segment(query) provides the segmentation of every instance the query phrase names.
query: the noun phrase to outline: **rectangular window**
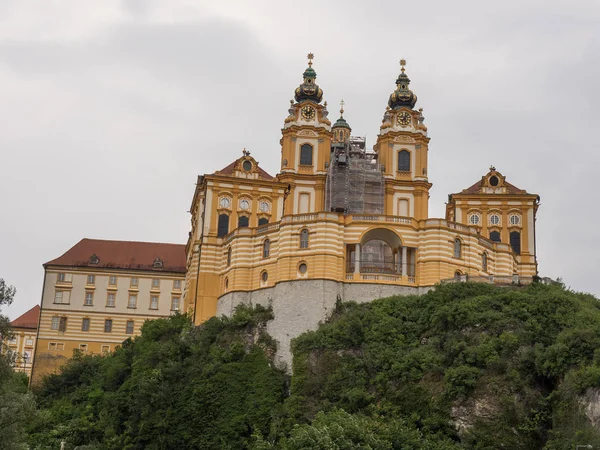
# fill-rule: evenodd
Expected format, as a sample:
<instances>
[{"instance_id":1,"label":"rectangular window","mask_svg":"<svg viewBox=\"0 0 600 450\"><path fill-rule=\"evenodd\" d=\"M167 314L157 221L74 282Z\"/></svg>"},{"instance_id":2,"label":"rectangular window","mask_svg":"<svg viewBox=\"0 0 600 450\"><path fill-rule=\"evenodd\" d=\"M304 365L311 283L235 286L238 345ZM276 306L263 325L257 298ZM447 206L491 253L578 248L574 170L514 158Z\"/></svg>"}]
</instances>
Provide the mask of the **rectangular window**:
<instances>
[{"instance_id":1,"label":"rectangular window","mask_svg":"<svg viewBox=\"0 0 600 450\"><path fill-rule=\"evenodd\" d=\"M300 193L299 198L299 206L298 213L301 214L307 213L309 212L310 204L310 194L306 193Z\"/></svg>"},{"instance_id":2,"label":"rectangular window","mask_svg":"<svg viewBox=\"0 0 600 450\"><path fill-rule=\"evenodd\" d=\"M108 293L107 298L107 302L106 306L109 307L115 307L115 294L113 293Z\"/></svg>"},{"instance_id":3,"label":"rectangular window","mask_svg":"<svg viewBox=\"0 0 600 450\"><path fill-rule=\"evenodd\" d=\"M87 284L90 285L94 285L95 283L95 275L88 275L87 278Z\"/></svg>"},{"instance_id":4,"label":"rectangular window","mask_svg":"<svg viewBox=\"0 0 600 450\"><path fill-rule=\"evenodd\" d=\"M51 330L58 330L59 328L60 318L57 316L53 316L51 322Z\"/></svg>"},{"instance_id":5,"label":"rectangular window","mask_svg":"<svg viewBox=\"0 0 600 450\"><path fill-rule=\"evenodd\" d=\"M181 288L181 280L174 280L173 287L174 290L180 290Z\"/></svg>"},{"instance_id":6,"label":"rectangular window","mask_svg":"<svg viewBox=\"0 0 600 450\"><path fill-rule=\"evenodd\" d=\"M50 351L51 350L64 350L64 343L62 343L50 342L48 347Z\"/></svg>"},{"instance_id":7,"label":"rectangular window","mask_svg":"<svg viewBox=\"0 0 600 450\"><path fill-rule=\"evenodd\" d=\"M129 298L128 304L128 308L136 308L137 306L137 295L130 295Z\"/></svg>"},{"instance_id":8,"label":"rectangular window","mask_svg":"<svg viewBox=\"0 0 600 450\"><path fill-rule=\"evenodd\" d=\"M82 325L81 329L84 333L85 332L89 331L90 327L90 318L83 318L82 321Z\"/></svg>"},{"instance_id":9,"label":"rectangular window","mask_svg":"<svg viewBox=\"0 0 600 450\"><path fill-rule=\"evenodd\" d=\"M109 285L112 286L116 286L117 282L117 277L115 276L110 276L109 279Z\"/></svg>"},{"instance_id":10,"label":"rectangular window","mask_svg":"<svg viewBox=\"0 0 600 450\"><path fill-rule=\"evenodd\" d=\"M112 319L107 319L105 320L104 331L105 333L109 333L112 332Z\"/></svg>"},{"instance_id":11,"label":"rectangular window","mask_svg":"<svg viewBox=\"0 0 600 450\"><path fill-rule=\"evenodd\" d=\"M55 294L54 303L57 304L62 304L63 302L63 291L56 291Z\"/></svg>"},{"instance_id":12,"label":"rectangular window","mask_svg":"<svg viewBox=\"0 0 600 450\"><path fill-rule=\"evenodd\" d=\"M79 350L84 353L86 353L88 350L88 344L79 344Z\"/></svg>"},{"instance_id":13,"label":"rectangular window","mask_svg":"<svg viewBox=\"0 0 600 450\"><path fill-rule=\"evenodd\" d=\"M313 161L313 147L309 144L303 144L300 149L300 165L309 165L309 166L313 164L312 159Z\"/></svg>"},{"instance_id":14,"label":"rectangular window","mask_svg":"<svg viewBox=\"0 0 600 450\"><path fill-rule=\"evenodd\" d=\"M61 317L60 316L59 327L59 331L61 332L65 332L67 327L67 317L63 317L65 316Z\"/></svg>"},{"instance_id":15,"label":"rectangular window","mask_svg":"<svg viewBox=\"0 0 600 450\"><path fill-rule=\"evenodd\" d=\"M27 346L33 346L33 338L27 338L25 344Z\"/></svg>"},{"instance_id":16,"label":"rectangular window","mask_svg":"<svg viewBox=\"0 0 600 450\"><path fill-rule=\"evenodd\" d=\"M130 286L133 287L137 287L138 285L138 278L134 278L136 277L132 278L131 278L130 282Z\"/></svg>"},{"instance_id":17,"label":"rectangular window","mask_svg":"<svg viewBox=\"0 0 600 450\"><path fill-rule=\"evenodd\" d=\"M56 343L52 342L51 341L48 345L48 349L51 350L56 350Z\"/></svg>"},{"instance_id":18,"label":"rectangular window","mask_svg":"<svg viewBox=\"0 0 600 450\"><path fill-rule=\"evenodd\" d=\"M134 321L131 320L126 322L126 334L133 334L134 330Z\"/></svg>"},{"instance_id":19,"label":"rectangular window","mask_svg":"<svg viewBox=\"0 0 600 450\"><path fill-rule=\"evenodd\" d=\"M65 280L65 273L58 273L57 276L57 281L60 282L64 282Z\"/></svg>"},{"instance_id":20,"label":"rectangular window","mask_svg":"<svg viewBox=\"0 0 600 450\"><path fill-rule=\"evenodd\" d=\"M101 352L104 353L108 353L110 350L110 345L102 345L101 348Z\"/></svg>"},{"instance_id":21,"label":"rectangular window","mask_svg":"<svg viewBox=\"0 0 600 450\"><path fill-rule=\"evenodd\" d=\"M8 342L10 343L8 344L13 344L11 345L17 344L17 338L15 337L11 337L13 338L10 338Z\"/></svg>"},{"instance_id":22,"label":"rectangular window","mask_svg":"<svg viewBox=\"0 0 600 450\"><path fill-rule=\"evenodd\" d=\"M85 297L84 306L92 306L93 304L93 292L86 292Z\"/></svg>"},{"instance_id":23,"label":"rectangular window","mask_svg":"<svg viewBox=\"0 0 600 450\"><path fill-rule=\"evenodd\" d=\"M171 306L171 310L176 311L178 311L180 308L180 298L178 297L173 297L172 299Z\"/></svg>"},{"instance_id":24,"label":"rectangular window","mask_svg":"<svg viewBox=\"0 0 600 450\"><path fill-rule=\"evenodd\" d=\"M152 288L159 288L160 286L160 279L155 279L157 278L153 279L152 280Z\"/></svg>"},{"instance_id":25,"label":"rectangular window","mask_svg":"<svg viewBox=\"0 0 600 450\"><path fill-rule=\"evenodd\" d=\"M152 296L151 299L150 308L151 310L155 310L158 309L158 303L159 299L158 296Z\"/></svg>"}]
</instances>

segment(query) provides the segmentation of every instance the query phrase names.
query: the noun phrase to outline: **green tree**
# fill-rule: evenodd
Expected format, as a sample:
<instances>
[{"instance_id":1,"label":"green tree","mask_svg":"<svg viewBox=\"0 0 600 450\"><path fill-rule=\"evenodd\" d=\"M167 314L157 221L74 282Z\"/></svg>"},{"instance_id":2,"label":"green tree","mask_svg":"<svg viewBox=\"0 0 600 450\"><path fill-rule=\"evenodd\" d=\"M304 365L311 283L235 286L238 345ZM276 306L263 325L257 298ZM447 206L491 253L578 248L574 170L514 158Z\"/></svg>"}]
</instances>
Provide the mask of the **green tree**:
<instances>
[{"instance_id":1,"label":"green tree","mask_svg":"<svg viewBox=\"0 0 600 450\"><path fill-rule=\"evenodd\" d=\"M35 402L32 394L27 391L27 377L14 372L11 365L12 359L10 353L0 351L0 450L14 450L27 448L24 443L25 438L24 433L25 426L32 418L35 413ZM14 298L16 291L14 287L6 285L5 280L0 278L0 312L3 305L10 305ZM0 314L0 337L6 338L11 336L10 323L7 317Z\"/></svg>"}]
</instances>

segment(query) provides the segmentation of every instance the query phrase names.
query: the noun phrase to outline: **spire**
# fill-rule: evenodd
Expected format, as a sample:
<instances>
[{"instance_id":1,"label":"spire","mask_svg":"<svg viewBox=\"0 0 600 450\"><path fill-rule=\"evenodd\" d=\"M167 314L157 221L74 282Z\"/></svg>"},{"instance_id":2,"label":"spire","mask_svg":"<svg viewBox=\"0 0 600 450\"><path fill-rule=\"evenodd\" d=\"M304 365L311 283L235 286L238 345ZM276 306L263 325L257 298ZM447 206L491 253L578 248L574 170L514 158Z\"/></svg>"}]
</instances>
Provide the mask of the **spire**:
<instances>
[{"instance_id":1,"label":"spire","mask_svg":"<svg viewBox=\"0 0 600 450\"><path fill-rule=\"evenodd\" d=\"M307 55L308 61L308 67L303 74L303 82L295 91L295 98L297 102L308 100L312 101L316 103L320 103L322 99L323 93L315 81L316 81L317 74L312 67L314 56L312 52Z\"/></svg>"},{"instance_id":2,"label":"spire","mask_svg":"<svg viewBox=\"0 0 600 450\"><path fill-rule=\"evenodd\" d=\"M343 99L340 102L340 117L335 123L332 128L341 127L351 130L351 128L344 118L343 119L344 107L345 103Z\"/></svg>"},{"instance_id":3,"label":"spire","mask_svg":"<svg viewBox=\"0 0 600 450\"><path fill-rule=\"evenodd\" d=\"M388 104L393 109L397 109L401 107L408 107L412 109L416 103L417 97L409 88L410 80L405 73L406 60L401 58L400 62L401 68L401 72L396 81L396 88L389 98Z\"/></svg>"}]
</instances>

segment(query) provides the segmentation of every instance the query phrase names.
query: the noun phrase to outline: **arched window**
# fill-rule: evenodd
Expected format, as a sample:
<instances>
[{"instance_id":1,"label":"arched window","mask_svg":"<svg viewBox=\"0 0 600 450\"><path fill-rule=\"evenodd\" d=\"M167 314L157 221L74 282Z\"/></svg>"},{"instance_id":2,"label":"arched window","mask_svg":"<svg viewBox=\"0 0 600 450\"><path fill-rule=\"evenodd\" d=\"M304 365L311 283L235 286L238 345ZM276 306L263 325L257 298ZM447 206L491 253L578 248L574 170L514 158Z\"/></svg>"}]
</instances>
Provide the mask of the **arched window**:
<instances>
[{"instance_id":1,"label":"arched window","mask_svg":"<svg viewBox=\"0 0 600 450\"><path fill-rule=\"evenodd\" d=\"M270 241L267 239L266 239L263 244L263 258L268 258L270 254Z\"/></svg>"},{"instance_id":2,"label":"arched window","mask_svg":"<svg viewBox=\"0 0 600 450\"><path fill-rule=\"evenodd\" d=\"M454 242L454 257L457 258L461 258L462 251L461 246L462 244L459 238L456 238Z\"/></svg>"},{"instance_id":3,"label":"arched window","mask_svg":"<svg viewBox=\"0 0 600 450\"><path fill-rule=\"evenodd\" d=\"M225 214L220 214L218 218L218 237L222 237L228 234L229 230L229 215Z\"/></svg>"},{"instance_id":4,"label":"arched window","mask_svg":"<svg viewBox=\"0 0 600 450\"><path fill-rule=\"evenodd\" d=\"M521 245L520 232L516 231L512 231L511 233L510 231L510 244L513 249L514 252L518 255L520 255L521 247Z\"/></svg>"},{"instance_id":5,"label":"arched window","mask_svg":"<svg viewBox=\"0 0 600 450\"><path fill-rule=\"evenodd\" d=\"M490 240L494 241L495 242L501 242L501 236L499 231L491 231L490 234Z\"/></svg>"},{"instance_id":6,"label":"arched window","mask_svg":"<svg viewBox=\"0 0 600 450\"><path fill-rule=\"evenodd\" d=\"M461 279L461 273L460 271L456 271L454 275L454 277L456 281L460 281Z\"/></svg>"},{"instance_id":7,"label":"arched window","mask_svg":"<svg viewBox=\"0 0 600 450\"><path fill-rule=\"evenodd\" d=\"M300 164L303 165L309 165L309 166L313 164L313 147L309 144L304 144L301 146L300 153Z\"/></svg>"},{"instance_id":8,"label":"arched window","mask_svg":"<svg viewBox=\"0 0 600 450\"><path fill-rule=\"evenodd\" d=\"M259 218L258 223L259 227L261 225L265 225L269 223L268 219L263 217L264 218Z\"/></svg>"},{"instance_id":9,"label":"arched window","mask_svg":"<svg viewBox=\"0 0 600 450\"><path fill-rule=\"evenodd\" d=\"M407 150L403 150L398 153L398 171L406 172L410 172L411 168L410 167L410 154Z\"/></svg>"},{"instance_id":10,"label":"arched window","mask_svg":"<svg viewBox=\"0 0 600 450\"><path fill-rule=\"evenodd\" d=\"M302 249L308 248L309 244L309 233L307 229L303 229L300 234L300 248L304 248Z\"/></svg>"},{"instance_id":11,"label":"arched window","mask_svg":"<svg viewBox=\"0 0 600 450\"><path fill-rule=\"evenodd\" d=\"M238 228L247 227L249 226L249 218L246 216L239 216L238 221Z\"/></svg>"},{"instance_id":12,"label":"arched window","mask_svg":"<svg viewBox=\"0 0 600 450\"><path fill-rule=\"evenodd\" d=\"M488 257L487 252L483 252L482 257L482 270L485 272L487 272L488 264Z\"/></svg>"},{"instance_id":13,"label":"arched window","mask_svg":"<svg viewBox=\"0 0 600 450\"><path fill-rule=\"evenodd\" d=\"M227 266L230 266L232 257L232 249L233 248L229 247L227 253Z\"/></svg>"}]
</instances>

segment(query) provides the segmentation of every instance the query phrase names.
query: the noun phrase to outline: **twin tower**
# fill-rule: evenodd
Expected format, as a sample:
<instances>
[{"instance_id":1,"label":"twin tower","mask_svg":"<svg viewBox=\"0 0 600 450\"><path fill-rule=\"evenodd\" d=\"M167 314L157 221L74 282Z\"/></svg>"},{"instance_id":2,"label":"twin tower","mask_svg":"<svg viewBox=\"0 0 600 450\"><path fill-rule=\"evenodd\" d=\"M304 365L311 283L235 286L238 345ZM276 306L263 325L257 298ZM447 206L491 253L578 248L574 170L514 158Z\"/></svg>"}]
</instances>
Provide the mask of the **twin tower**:
<instances>
[{"instance_id":1,"label":"twin tower","mask_svg":"<svg viewBox=\"0 0 600 450\"><path fill-rule=\"evenodd\" d=\"M291 197L286 198L286 210L301 213L320 211L335 211L350 214L374 214L397 215L422 219L428 216L428 192L431 186L427 176L427 158L429 141L422 111L414 109L417 97L410 88L410 80L405 72L405 61L401 60L401 72L396 81L396 89L391 93L373 152L367 151L364 139L351 137L351 128L343 116L343 102L339 119L332 125L328 117L327 102L322 103L323 92L317 83L317 75L312 66L312 54L308 54L308 67L303 74L303 82L295 91L295 102L292 101L283 128L281 170L279 180L290 185Z\"/></svg>"}]
</instances>

